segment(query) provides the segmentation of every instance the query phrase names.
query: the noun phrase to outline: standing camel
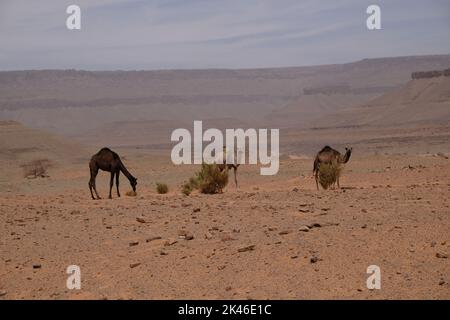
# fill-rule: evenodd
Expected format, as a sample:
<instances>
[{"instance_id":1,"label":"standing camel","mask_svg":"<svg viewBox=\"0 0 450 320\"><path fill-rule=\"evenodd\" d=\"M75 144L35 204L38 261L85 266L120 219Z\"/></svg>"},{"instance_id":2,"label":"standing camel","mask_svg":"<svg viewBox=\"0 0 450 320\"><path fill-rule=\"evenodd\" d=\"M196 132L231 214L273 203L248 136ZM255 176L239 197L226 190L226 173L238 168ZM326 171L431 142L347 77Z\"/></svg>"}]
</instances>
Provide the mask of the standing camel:
<instances>
[{"instance_id":1,"label":"standing camel","mask_svg":"<svg viewBox=\"0 0 450 320\"><path fill-rule=\"evenodd\" d=\"M224 145L222 155L223 159L223 163L217 165L220 171L223 172L224 170L228 170L233 169L234 174L234 178L236 189L240 189L238 188L237 175L237 170L239 166L240 165L238 160L237 159L233 159L233 160L228 159L226 147ZM238 155L241 156L242 151L238 150Z\"/></svg>"},{"instance_id":2,"label":"standing camel","mask_svg":"<svg viewBox=\"0 0 450 320\"><path fill-rule=\"evenodd\" d=\"M318 152L316 156L314 161L313 174L315 179L317 190L319 190L318 178L320 163L330 164L344 164L348 162L351 156L352 148L345 148L346 151L343 157L341 153L334 149L329 146L325 146L322 150ZM339 175L337 178L337 185L340 189L339 180Z\"/></svg>"},{"instance_id":3,"label":"standing camel","mask_svg":"<svg viewBox=\"0 0 450 320\"><path fill-rule=\"evenodd\" d=\"M127 177L134 192L136 191L137 179L131 175L122 162L118 154L114 152L108 148L102 148L99 152L92 156L89 164L90 170L90 175L89 188L91 193L92 199L96 200L95 199L92 189L93 189L98 199L101 199L96 189L96 177L98 173L99 169L106 171L111 173L109 195L109 199L112 199L112 194L111 194L114 181L114 175L116 179L117 196L120 197L119 186L119 176L121 172Z\"/></svg>"}]
</instances>

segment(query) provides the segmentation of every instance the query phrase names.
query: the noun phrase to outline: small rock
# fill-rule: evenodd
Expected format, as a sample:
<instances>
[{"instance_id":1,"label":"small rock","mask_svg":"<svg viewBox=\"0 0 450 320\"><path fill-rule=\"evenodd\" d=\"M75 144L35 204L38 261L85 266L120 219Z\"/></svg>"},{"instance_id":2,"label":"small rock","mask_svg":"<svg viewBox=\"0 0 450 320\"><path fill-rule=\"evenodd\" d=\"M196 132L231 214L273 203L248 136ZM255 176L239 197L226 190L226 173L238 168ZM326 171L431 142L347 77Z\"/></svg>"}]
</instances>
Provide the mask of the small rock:
<instances>
[{"instance_id":1,"label":"small rock","mask_svg":"<svg viewBox=\"0 0 450 320\"><path fill-rule=\"evenodd\" d=\"M33 267L33 269L40 269L41 267L41 265L39 264L34 264Z\"/></svg>"},{"instance_id":2,"label":"small rock","mask_svg":"<svg viewBox=\"0 0 450 320\"><path fill-rule=\"evenodd\" d=\"M440 252L436 253L436 257L438 258L447 259L448 257L448 255L443 253L438 253Z\"/></svg>"},{"instance_id":3,"label":"small rock","mask_svg":"<svg viewBox=\"0 0 450 320\"><path fill-rule=\"evenodd\" d=\"M365 224L360 227L363 229L367 228L367 224Z\"/></svg>"},{"instance_id":4,"label":"small rock","mask_svg":"<svg viewBox=\"0 0 450 320\"><path fill-rule=\"evenodd\" d=\"M4 296L8 293L6 291L2 290L0 292L0 297Z\"/></svg>"},{"instance_id":5,"label":"small rock","mask_svg":"<svg viewBox=\"0 0 450 320\"><path fill-rule=\"evenodd\" d=\"M130 247L138 245L140 243L137 241L133 241L129 243L129 245Z\"/></svg>"},{"instance_id":6,"label":"small rock","mask_svg":"<svg viewBox=\"0 0 450 320\"><path fill-rule=\"evenodd\" d=\"M147 237L146 242L150 242L155 240L159 240L163 238L159 236L155 236L153 237L148 238Z\"/></svg>"},{"instance_id":7,"label":"small rock","mask_svg":"<svg viewBox=\"0 0 450 320\"><path fill-rule=\"evenodd\" d=\"M194 239L194 236L192 234L188 233L187 233L184 239L186 240L190 240Z\"/></svg>"},{"instance_id":8,"label":"small rock","mask_svg":"<svg viewBox=\"0 0 450 320\"><path fill-rule=\"evenodd\" d=\"M129 265L131 267L129 268L134 268L142 264L140 263L133 263Z\"/></svg>"},{"instance_id":9,"label":"small rock","mask_svg":"<svg viewBox=\"0 0 450 320\"><path fill-rule=\"evenodd\" d=\"M170 246L175 244L179 241L172 239L167 240L164 244L164 246Z\"/></svg>"},{"instance_id":10,"label":"small rock","mask_svg":"<svg viewBox=\"0 0 450 320\"><path fill-rule=\"evenodd\" d=\"M314 256L310 258L310 263L316 263L319 259L315 256Z\"/></svg>"},{"instance_id":11,"label":"small rock","mask_svg":"<svg viewBox=\"0 0 450 320\"><path fill-rule=\"evenodd\" d=\"M280 232L279 231L279 235L286 235L292 232L293 231L288 230L284 230Z\"/></svg>"},{"instance_id":12,"label":"small rock","mask_svg":"<svg viewBox=\"0 0 450 320\"><path fill-rule=\"evenodd\" d=\"M300 190L296 187L295 187L291 190L294 192L298 192Z\"/></svg>"},{"instance_id":13,"label":"small rock","mask_svg":"<svg viewBox=\"0 0 450 320\"><path fill-rule=\"evenodd\" d=\"M146 220L142 219L144 218L137 217L136 220L137 222L142 223L146 223Z\"/></svg>"},{"instance_id":14,"label":"small rock","mask_svg":"<svg viewBox=\"0 0 450 320\"><path fill-rule=\"evenodd\" d=\"M194 213L199 212L202 210L199 208L194 208L193 211Z\"/></svg>"},{"instance_id":15,"label":"small rock","mask_svg":"<svg viewBox=\"0 0 450 320\"><path fill-rule=\"evenodd\" d=\"M445 281L444 280L440 280L439 283L440 287L441 286L445 284Z\"/></svg>"},{"instance_id":16,"label":"small rock","mask_svg":"<svg viewBox=\"0 0 450 320\"><path fill-rule=\"evenodd\" d=\"M310 228L309 227L305 225L306 226L301 226L299 229L299 231L304 232L309 232Z\"/></svg>"},{"instance_id":17,"label":"small rock","mask_svg":"<svg viewBox=\"0 0 450 320\"><path fill-rule=\"evenodd\" d=\"M255 245L248 245L250 246L246 246L244 247L238 248L238 252L242 252L253 251L255 249Z\"/></svg>"},{"instance_id":18,"label":"small rock","mask_svg":"<svg viewBox=\"0 0 450 320\"><path fill-rule=\"evenodd\" d=\"M208 239L209 240L213 238L213 236L210 232L206 232L205 235L205 239Z\"/></svg>"}]
</instances>

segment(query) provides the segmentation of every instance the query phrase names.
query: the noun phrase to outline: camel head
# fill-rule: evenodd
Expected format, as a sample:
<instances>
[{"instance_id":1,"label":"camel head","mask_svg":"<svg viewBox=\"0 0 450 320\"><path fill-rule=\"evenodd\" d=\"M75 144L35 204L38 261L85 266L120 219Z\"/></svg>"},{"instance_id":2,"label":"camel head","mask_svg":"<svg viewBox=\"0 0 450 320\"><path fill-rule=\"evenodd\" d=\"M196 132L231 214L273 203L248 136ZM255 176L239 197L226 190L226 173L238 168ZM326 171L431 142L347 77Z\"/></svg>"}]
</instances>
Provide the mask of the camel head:
<instances>
[{"instance_id":1,"label":"camel head","mask_svg":"<svg viewBox=\"0 0 450 320\"><path fill-rule=\"evenodd\" d=\"M136 192L137 178L132 177L129 179L130 183L130 184L134 192Z\"/></svg>"}]
</instances>

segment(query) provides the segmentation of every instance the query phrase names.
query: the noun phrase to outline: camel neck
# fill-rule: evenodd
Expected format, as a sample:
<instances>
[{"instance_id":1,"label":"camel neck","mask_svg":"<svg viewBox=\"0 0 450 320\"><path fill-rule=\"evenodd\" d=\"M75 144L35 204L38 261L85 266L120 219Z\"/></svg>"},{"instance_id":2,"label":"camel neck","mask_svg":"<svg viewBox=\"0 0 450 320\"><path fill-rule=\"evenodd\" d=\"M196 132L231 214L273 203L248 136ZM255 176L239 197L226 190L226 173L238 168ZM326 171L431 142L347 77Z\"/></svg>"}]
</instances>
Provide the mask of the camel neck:
<instances>
[{"instance_id":1,"label":"camel neck","mask_svg":"<svg viewBox=\"0 0 450 320\"><path fill-rule=\"evenodd\" d=\"M124 174L130 181L133 177L130 172L129 172L121 161L120 162L120 169L123 174Z\"/></svg>"},{"instance_id":2,"label":"camel neck","mask_svg":"<svg viewBox=\"0 0 450 320\"><path fill-rule=\"evenodd\" d=\"M346 152L342 159L342 163L346 163L348 162L350 157L350 153L348 152Z\"/></svg>"}]
</instances>

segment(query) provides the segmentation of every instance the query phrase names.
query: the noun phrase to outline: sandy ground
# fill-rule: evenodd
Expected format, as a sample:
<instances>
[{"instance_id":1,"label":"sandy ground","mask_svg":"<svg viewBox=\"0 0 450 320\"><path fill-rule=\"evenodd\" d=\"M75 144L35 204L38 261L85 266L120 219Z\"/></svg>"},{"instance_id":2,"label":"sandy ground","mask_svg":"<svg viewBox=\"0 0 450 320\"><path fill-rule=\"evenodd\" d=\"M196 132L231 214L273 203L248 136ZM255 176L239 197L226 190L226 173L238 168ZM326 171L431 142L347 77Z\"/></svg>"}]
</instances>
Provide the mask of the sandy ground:
<instances>
[{"instance_id":1,"label":"sandy ground","mask_svg":"<svg viewBox=\"0 0 450 320\"><path fill-rule=\"evenodd\" d=\"M20 177L1 182L0 191L0 299L292 299L450 299L450 160L437 156L426 155L420 156L381 155L365 157L355 154L345 168L340 190L316 191L311 175L312 159L283 159L279 174L273 177L260 176L256 167L244 166L239 169L240 191L230 184L222 195L180 194L180 184L199 168L192 166L174 167L164 157L142 154L126 155L124 162L138 179L138 197L124 196L130 188L125 178L121 177L122 198L91 200L87 184L88 174L87 163L67 167L57 166L50 171L50 178L30 180ZM66 285L66 267L77 264L81 269L82 290L67 290ZM374 264L381 268L381 290L368 290L366 286L366 268ZM100 173L97 183L100 194L106 199L109 179L108 173ZM171 190L168 195L157 195L154 186L156 181L166 182ZM192 235L194 239L186 240L178 236L185 233ZM312 227L305 233L305 225Z\"/></svg>"}]
</instances>

